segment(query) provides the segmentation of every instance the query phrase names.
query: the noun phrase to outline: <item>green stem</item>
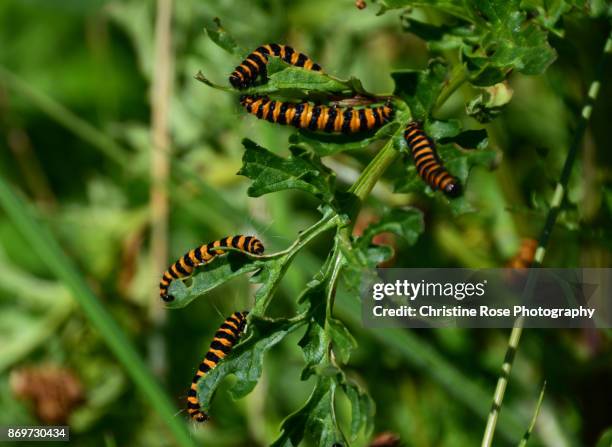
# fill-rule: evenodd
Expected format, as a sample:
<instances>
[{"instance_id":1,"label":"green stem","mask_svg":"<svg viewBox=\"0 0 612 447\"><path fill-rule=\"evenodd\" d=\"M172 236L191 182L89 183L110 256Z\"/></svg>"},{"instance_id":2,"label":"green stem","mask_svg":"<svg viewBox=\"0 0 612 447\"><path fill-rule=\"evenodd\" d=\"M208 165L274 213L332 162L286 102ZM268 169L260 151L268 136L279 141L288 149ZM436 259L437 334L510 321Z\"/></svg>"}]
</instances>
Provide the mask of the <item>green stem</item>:
<instances>
[{"instance_id":1,"label":"green stem","mask_svg":"<svg viewBox=\"0 0 612 447\"><path fill-rule=\"evenodd\" d=\"M363 202L370 193L375 185L386 170L395 160L399 156L399 152L394 147L394 140L404 130L402 129L392 136L385 145L374 158L366 167L357 180L351 187L349 191L353 193Z\"/></svg>"},{"instance_id":2,"label":"green stem","mask_svg":"<svg viewBox=\"0 0 612 447\"><path fill-rule=\"evenodd\" d=\"M113 318L96 297L61 248L48 229L37 221L28 208L17 196L3 178L0 177L0 203L8 216L30 244L33 251L37 256L70 290L74 299L81 307L87 317L98 330L104 341L122 364L153 410L157 412L173 434L179 446L190 446L194 445L182 421L175 417L176 409L162 389L152 376L142 360Z\"/></svg>"},{"instance_id":3,"label":"green stem","mask_svg":"<svg viewBox=\"0 0 612 447\"><path fill-rule=\"evenodd\" d=\"M434 112L438 110L450 97L468 78L468 73L462 63L458 63L453 69L449 80L444 86L439 94L433 109Z\"/></svg>"},{"instance_id":4,"label":"green stem","mask_svg":"<svg viewBox=\"0 0 612 447\"><path fill-rule=\"evenodd\" d=\"M526 447L528 441L535 426L536 421L540 412L543 401L544 396L546 387L546 381L544 381L539 396L534 412L531 422L523 437L519 443L518 447Z\"/></svg>"},{"instance_id":5,"label":"green stem","mask_svg":"<svg viewBox=\"0 0 612 447\"><path fill-rule=\"evenodd\" d=\"M545 224L541 232L532 267L536 268L541 266L545 256L547 244L560 212L573 166L591 114L593 105L597 97L605 71L605 67L608 56L612 53L612 31L604 44L601 58L596 71L595 77L589 87L587 96L578 121L578 126L574 133L574 137L569 148L560 178L557 184ZM491 447L496 425L507 385L516 351L523 329L523 319L519 318L515 322L509 340L504 362L502 366L502 372L498 379L494 396L493 403L485 429L481 447ZM531 273L527 284L534 283Z\"/></svg>"}]
</instances>

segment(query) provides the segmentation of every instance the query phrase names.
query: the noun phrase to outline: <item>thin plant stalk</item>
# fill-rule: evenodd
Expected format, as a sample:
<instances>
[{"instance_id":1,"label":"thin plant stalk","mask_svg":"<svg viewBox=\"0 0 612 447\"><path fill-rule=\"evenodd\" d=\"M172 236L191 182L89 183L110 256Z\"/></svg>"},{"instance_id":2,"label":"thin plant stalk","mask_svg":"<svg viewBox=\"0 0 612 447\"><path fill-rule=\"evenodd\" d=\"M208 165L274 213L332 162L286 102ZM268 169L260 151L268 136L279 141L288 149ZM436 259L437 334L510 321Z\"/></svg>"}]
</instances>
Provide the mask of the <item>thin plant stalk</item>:
<instances>
[{"instance_id":1,"label":"thin plant stalk","mask_svg":"<svg viewBox=\"0 0 612 447\"><path fill-rule=\"evenodd\" d=\"M150 191L151 235L151 249L153 269L156 275L161 275L166 266L168 255L168 189L170 140L169 131L169 113L173 73L171 32L172 12L172 0L157 0L157 7L155 37L155 68L153 74L151 101L151 130L152 148L150 172L151 178ZM161 321L163 313L163 307L158 299L152 298L151 315L154 321Z\"/></svg>"},{"instance_id":2,"label":"thin plant stalk","mask_svg":"<svg viewBox=\"0 0 612 447\"><path fill-rule=\"evenodd\" d=\"M544 381L539 396L534 412L531 422L524 435L518 445L518 447L525 447L535 427L536 421L539 415L543 401L545 393L546 385L546 381Z\"/></svg>"},{"instance_id":3,"label":"thin plant stalk","mask_svg":"<svg viewBox=\"0 0 612 447\"><path fill-rule=\"evenodd\" d=\"M579 118L576 130L565 160L561 175L557 183L548 214L539 238L534 260L531 267L536 268L541 267L543 262L550 236L558 218L569 181L573 165L576 159L587 125L592 113L593 105L599 93L607 59L612 52L612 32L607 39L602 52L602 57L597 67L595 77L589 87L587 97ZM507 350L500 375L498 379L491 408L482 441L481 447L491 447L496 425L518 345L523 330L524 320L520 318L515 321L510 336Z\"/></svg>"}]
</instances>

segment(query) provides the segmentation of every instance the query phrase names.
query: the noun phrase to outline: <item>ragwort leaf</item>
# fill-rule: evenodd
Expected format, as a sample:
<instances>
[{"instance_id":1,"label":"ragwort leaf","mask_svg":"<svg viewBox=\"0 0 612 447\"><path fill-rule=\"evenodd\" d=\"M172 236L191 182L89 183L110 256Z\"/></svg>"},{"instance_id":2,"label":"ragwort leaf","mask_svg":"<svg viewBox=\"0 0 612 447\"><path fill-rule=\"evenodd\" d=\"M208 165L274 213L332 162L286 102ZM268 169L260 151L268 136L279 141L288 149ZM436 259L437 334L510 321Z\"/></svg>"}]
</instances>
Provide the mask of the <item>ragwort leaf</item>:
<instances>
[{"instance_id":1,"label":"ragwort leaf","mask_svg":"<svg viewBox=\"0 0 612 447\"><path fill-rule=\"evenodd\" d=\"M254 181L248 190L248 195L252 197L258 197L268 193L291 189L301 190L307 192L324 201L329 202L333 197L335 178L333 172L323 165L318 157L298 147L291 147L292 155L288 158L281 157L258 145L249 139L244 139L243 143L245 150L243 157L243 165L238 174L249 178Z\"/></svg>"},{"instance_id":2,"label":"ragwort leaf","mask_svg":"<svg viewBox=\"0 0 612 447\"><path fill-rule=\"evenodd\" d=\"M391 75L395 83L394 93L404 100L408 105L413 117L416 119L424 120L429 114L433 107L442 87L447 74L447 67L445 63L438 59L433 59L426 70L404 70L392 72Z\"/></svg>"},{"instance_id":3,"label":"ragwort leaf","mask_svg":"<svg viewBox=\"0 0 612 447\"><path fill-rule=\"evenodd\" d=\"M423 214L420 210L410 207L405 208L399 208L387 210L379 221L371 224L364 230L363 235L359 238L358 243L361 247L365 247L369 246L374 236L383 232L392 232L405 239L408 244L413 245L424 230L424 223Z\"/></svg>"},{"instance_id":4,"label":"ragwort leaf","mask_svg":"<svg viewBox=\"0 0 612 447\"><path fill-rule=\"evenodd\" d=\"M227 52L240 58L243 58L247 54L245 49L239 47L234 39L222 26L219 18L214 18L213 20L214 24L205 26L205 29L208 35L215 44Z\"/></svg>"},{"instance_id":5,"label":"ragwort leaf","mask_svg":"<svg viewBox=\"0 0 612 447\"><path fill-rule=\"evenodd\" d=\"M297 329L302 325L304 321L292 321L285 319L267 320L250 315L247 331L242 340L227 357L220 361L217 366L199 380L197 386L198 398L202 409L206 410L210 408L210 404L216 390L225 377L229 375L235 375L237 380L230 390L231 396L235 399L243 397L252 391L261 375L263 367L264 354L289 334Z\"/></svg>"},{"instance_id":6,"label":"ragwort leaf","mask_svg":"<svg viewBox=\"0 0 612 447\"><path fill-rule=\"evenodd\" d=\"M369 395L356 383L347 379L341 380L341 386L351 405L351 439L355 440L361 429L364 428L366 437L370 436L374 427L374 422L375 404Z\"/></svg>"},{"instance_id":7,"label":"ragwort leaf","mask_svg":"<svg viewBox=\"0 0 612 447\"><path fill-rule=\"evenodd\" d=\"M266 67L267 75L265 82L243 90L244 94L252 95L285 94L290 97L296 96L296 92L310 92L344 94L350 94L353 90L354 81L343 81L322 72L309 70L291 65L285 62L278 57L270 56Z\"/></svg>"},{"instance_id":8,"label":"ragwort leaf","mask_svg":"<svg viewBox=\"0 0 612 447\"><path fill-rule=\"evenodd\" d=\"M315 445L324 446L332 446L338 443L344 445L344 435L339 431L333 408L337 384L334 378L329 376L319 376L313 392L304 406L289 416L283 421L281 434L271 447L298 447L306 435L314 441Z\"/></svg>"},{"instance_id":9,"label":"ragwort leaf","mask_svg":"<svg viewBox=\"0 0 612 447\"><path fill-rule=\"evenodd\" d=\"M276 261L272 259L266 259L248 254L232 252L229 248L230 253L218 256L207 264L197 267L193 274L185 279L191 283L188 286L185 281L178 279L171 282L169 289L169 294L173 296L174 300L165 305L169 308L182 308L186 306L195 299L200 297L217 287L230 280L243 274L256 271L266 267L270 263Z\"/></svg>"}]
</instances>

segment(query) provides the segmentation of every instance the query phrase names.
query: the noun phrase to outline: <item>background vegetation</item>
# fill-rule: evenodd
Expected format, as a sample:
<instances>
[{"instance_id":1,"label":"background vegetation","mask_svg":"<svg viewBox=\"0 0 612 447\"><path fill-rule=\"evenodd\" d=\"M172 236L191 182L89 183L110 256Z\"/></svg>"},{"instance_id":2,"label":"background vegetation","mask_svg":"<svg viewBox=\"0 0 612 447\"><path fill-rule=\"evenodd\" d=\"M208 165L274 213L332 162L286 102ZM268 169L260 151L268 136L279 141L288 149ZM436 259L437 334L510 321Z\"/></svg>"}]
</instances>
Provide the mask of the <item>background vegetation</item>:
<instances>
[{"instance_id":1,"label":"background vegetation","mask_svg":"<svg viewBox=\"0 0 612 447\"><path fill-rule=\"evenodd\" d=\"M377 17L379 9L418 2L388 0L359 11L352 1L142 1L74 1L6 0L0 4L0 160L2 213L0 219L0 425L68 421L76 445L191 445L240 446L267 445L277 438L282 420L302 405L314 387L314 378L299 380L305 361L298 345L303 329L289 335L266 354L263 375L253 392L237 402L228 397L232 378L222 384L212 404L213 420L202 428L192 427L181 408L194 370L221 320L235 310L253 308L253 285L239 277L180 310L163 311L156 290L160 270L192 246L230 234L257 233L270 253L284 249L319 217L317 199L300 191L285 191L256 198L246 196L251 181L239 175L245 136L284 157L292 130L259 121L241 112L236 95L212 89L192 79L198 69L222 85L239 59L218 47L203 31L218 16L243 48L251 49L264 42L288 43L310 55L330 73L341 78L358 77L368 91L389 95L394 89L391 71L424 69L435 55L456 66L458 43L474 30L461 30L452 17L458 2L436 1L437 8L393 9ZM501 266L517 251L520 238L538 236L609 28L606 3L571 1L523 1L527 17L548 40L550 48L532 35L520 44L542 70L516 69L507 77L514 96L495 121L483 125L467 115L464 106L481 92L467 83L446 101L436 117L460 119L466 129L486 129L492 162L471 170L465 202L456 207L440 196L405 184L403 193L393 194L393 185L404 177L404 167L394 166L368 199L356 223L357 232L379 219L386 208L412 206L424 212L425 229L414 245L388 234L382 241L395 246L394 266ZM347 294L339 294L335 315L346 323L358 344L344 372L368 391L376 405L374 432L394 431L406 446L461 446L479 444L509 332L501 330L364 330ZM531 445L562 446L594 445L610 424L612 353L609 331L526 331L523 336L497 429L496 445L516 445L530 421L543 380L548 386ZM612 110L610 75L607 71L574 169L563 211L551 237L546 266L611 266L612 178L608 125ZM328 255L332 236L323 235L298 254L269 310L275 316L294 316L297 297ZM381 147L375 142L367 148L326 156L323 162L335 172L338 188L348 188ZM472 63L514 64L473 48ZM350 404L340 399L337 411L342 424L349 422ZM354 445L367 445L370 437L362 432ZM471 36L481 45L487 35Z\"/></svg>"}]
</instances>

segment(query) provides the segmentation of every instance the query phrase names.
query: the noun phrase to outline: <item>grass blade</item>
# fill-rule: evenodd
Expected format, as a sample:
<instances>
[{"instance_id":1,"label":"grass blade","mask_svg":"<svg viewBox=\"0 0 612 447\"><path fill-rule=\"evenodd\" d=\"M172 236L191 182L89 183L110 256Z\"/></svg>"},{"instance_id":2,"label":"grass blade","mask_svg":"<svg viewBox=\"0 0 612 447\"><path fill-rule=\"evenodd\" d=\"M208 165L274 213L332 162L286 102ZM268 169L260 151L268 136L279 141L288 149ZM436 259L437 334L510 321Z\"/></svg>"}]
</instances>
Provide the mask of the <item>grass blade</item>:
<instances>
[{"instance_id":1,"label":"grass blade","mask_svg":"<svg viewBox=\"0 0 612 447\"><path fill-rule=\"evenodd\" d=\"M520 442L519 441L518 447L525 447L528 441L535 426L537 418L539 414L543 400L545 392L546 386L546 381L543 383L532 419L528 428Z\"/></svg>"},{"instance_id":2,"label":"grass blade","mask_svg":"<svg viewBox=\"0 0 612 447\"><path fill-rule=\"evenodd\" d=\"M179 446L194 446L182 420L175 417L176 410L162 389L154 379L130 342L112 317L95 296L47 228L36 220L28 206L16 195L4 179L0 177L0 203L9 217L32 247L33 251L44 264L65 284L92 324L99 332L105 342L118 359L151 406L160 416L172 433Z\"/></svg>"}]
</instances>

